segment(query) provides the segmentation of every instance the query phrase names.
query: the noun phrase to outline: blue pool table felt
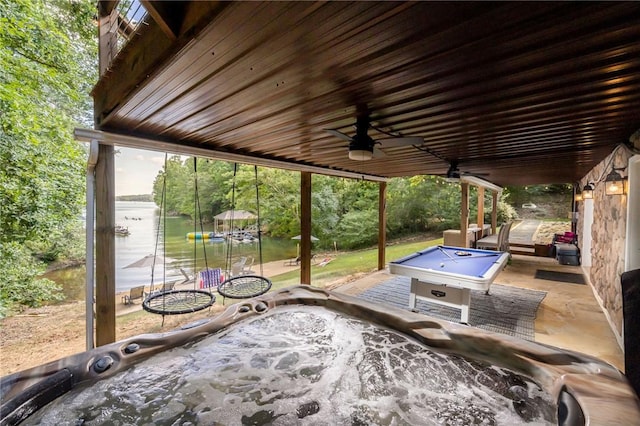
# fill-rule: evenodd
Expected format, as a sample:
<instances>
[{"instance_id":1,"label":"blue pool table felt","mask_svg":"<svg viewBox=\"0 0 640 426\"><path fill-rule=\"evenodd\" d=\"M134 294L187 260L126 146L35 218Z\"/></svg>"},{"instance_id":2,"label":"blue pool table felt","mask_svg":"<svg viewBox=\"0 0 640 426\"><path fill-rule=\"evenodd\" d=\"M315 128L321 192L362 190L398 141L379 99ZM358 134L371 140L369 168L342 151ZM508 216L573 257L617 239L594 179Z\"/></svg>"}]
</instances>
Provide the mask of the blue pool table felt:
<instances>
[{"instance_id":1,"label":"blue pool table felt","mask_svg":"<svg viewBox=\"0 0 640 426\"><path fill-rule=\"evenodd\" d=\"M489 268L500 258L501 252L454 247L440 246L436 246L423 250L396 261L393 263L424 269L428 269L445 273L451 273L464 275L472 277L483 277Z\"/></svg>"}]
</instances>

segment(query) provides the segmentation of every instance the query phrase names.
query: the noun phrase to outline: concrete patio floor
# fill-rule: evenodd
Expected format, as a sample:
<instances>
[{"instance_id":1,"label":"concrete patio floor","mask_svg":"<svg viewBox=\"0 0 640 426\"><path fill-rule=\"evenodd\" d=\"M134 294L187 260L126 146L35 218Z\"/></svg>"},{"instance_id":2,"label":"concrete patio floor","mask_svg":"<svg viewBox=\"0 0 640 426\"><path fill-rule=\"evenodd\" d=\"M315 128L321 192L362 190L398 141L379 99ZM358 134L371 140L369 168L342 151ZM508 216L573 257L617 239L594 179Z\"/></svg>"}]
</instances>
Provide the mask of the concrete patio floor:
<instances>
[{"instance_id":1,"label":"concrete patio floor","mask_svg":"<svg viewBox=\"0 0 640 426\"><path fill-rule=\"evenodd\" d=\"M498 276L494 283L548 292L538 310L535 322L535 341L541 343L590 355L598 358L611 364L624 372L624 355L597 301L589 284L583 285L535 278L536 269L582 274L581 266L560 265L553 258L513 255L511 262ZM358 295L369 288L394 277L386 270L382 270L352 282L336 287L334 291L352 295Z\"/></svg>"}]
</instances>

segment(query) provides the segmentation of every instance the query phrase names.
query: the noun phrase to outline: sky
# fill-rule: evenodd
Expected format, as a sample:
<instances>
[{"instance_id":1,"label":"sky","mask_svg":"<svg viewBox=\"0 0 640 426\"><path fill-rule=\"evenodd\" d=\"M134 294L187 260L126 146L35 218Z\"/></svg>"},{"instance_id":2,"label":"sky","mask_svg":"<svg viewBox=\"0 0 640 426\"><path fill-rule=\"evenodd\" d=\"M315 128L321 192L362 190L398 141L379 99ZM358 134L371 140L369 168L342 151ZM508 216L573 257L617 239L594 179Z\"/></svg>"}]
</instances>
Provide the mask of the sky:
<instances>
[{"instance_id":1,"label":"sky","mask_svg":"<svg viewBox=\"0 0 640 426\"><path fill-rule=\"evenodd\" d=\"M158 173L162 168L164 164L164 153L160 152L121 147L116 147L115 168L115 174L116 196L125 195L151 194L154 180Z\"/></svg>"}]
</instances>

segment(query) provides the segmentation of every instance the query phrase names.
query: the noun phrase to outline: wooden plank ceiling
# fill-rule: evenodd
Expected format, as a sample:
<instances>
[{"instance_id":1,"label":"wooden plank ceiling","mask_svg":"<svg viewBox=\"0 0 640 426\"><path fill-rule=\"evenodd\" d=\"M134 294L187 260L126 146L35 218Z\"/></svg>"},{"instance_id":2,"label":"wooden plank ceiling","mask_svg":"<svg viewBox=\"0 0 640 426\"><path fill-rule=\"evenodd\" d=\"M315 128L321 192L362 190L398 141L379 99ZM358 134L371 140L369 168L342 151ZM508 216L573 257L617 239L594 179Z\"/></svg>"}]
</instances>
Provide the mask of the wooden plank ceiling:
<instances>
[{"instance_id":1,"label":"wooden plank ceiling","mask_svg":"<svg viewBox=\"0 0 640 426\"><path fill-rule=\"evenodd\" d=\"M607 2L352 2L240 2L220 3L143 1L151 15L94 89L97 129L176 142L188 145L387 177L446 173L450 161L457 161L462 172L482 173L484 178L499 185L575 182L640 127L640 2L611 3ZM368 114L376 127L392 134L424 137L424 145L382 149L386 156L362 162L349 160L347 143L324 131L333 128L352 136L357 115ZM375 139L388 136L370 128L369 135Z\"/></svg>"}]
</instances>

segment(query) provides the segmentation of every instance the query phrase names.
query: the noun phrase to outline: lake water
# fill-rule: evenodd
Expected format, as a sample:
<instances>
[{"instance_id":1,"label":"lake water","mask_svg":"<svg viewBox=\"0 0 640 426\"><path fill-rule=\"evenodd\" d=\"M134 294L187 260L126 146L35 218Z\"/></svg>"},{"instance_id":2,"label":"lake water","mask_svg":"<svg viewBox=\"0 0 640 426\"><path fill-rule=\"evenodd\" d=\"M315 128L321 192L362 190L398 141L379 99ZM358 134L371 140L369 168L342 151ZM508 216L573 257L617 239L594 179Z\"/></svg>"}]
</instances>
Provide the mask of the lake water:
<instances>
[{"instance_id":1,"label":"lake water","mask_svg":"<svg viewBox=\"0 0 640 426\"><path fill-rule=\"evenodd\" d=\"M225 268L226 263L227 250L231 250L232 259L236 259L242 256L255 258L254 270L258 270L259 258L259 243L238 243L195 241L186 238L187 232L200 231L200 224L194 224L194 220L177 217L168 217L159 221L159 210L155 203L145 202L116 202L116 224L128 227L130 236L116 236L116 291L120 292L139 285L151 285L151 267L135 268L126 268L126 266L148 255L156 253L174 260L166 265L156 264L154 270L153 283L159 283L183 278L178 268L183 268L191 274L208 266ZM84 300L85 267L76 267L47 273L46 277L63 286L66 300ZM288 239L276 239L262 236L262 263L296 257L296 241ZM203 224L205 232L213 231L213 224Z\"/></svg>"}]
</instances>

